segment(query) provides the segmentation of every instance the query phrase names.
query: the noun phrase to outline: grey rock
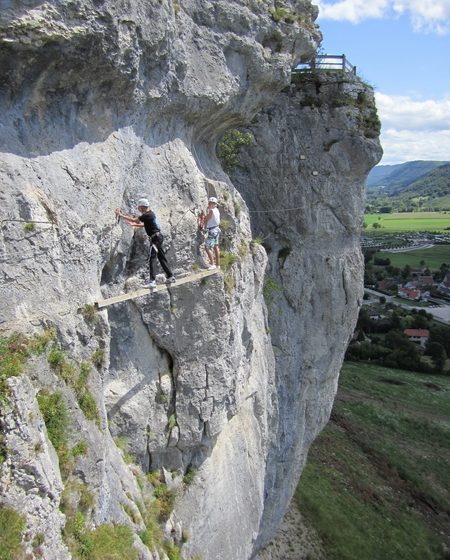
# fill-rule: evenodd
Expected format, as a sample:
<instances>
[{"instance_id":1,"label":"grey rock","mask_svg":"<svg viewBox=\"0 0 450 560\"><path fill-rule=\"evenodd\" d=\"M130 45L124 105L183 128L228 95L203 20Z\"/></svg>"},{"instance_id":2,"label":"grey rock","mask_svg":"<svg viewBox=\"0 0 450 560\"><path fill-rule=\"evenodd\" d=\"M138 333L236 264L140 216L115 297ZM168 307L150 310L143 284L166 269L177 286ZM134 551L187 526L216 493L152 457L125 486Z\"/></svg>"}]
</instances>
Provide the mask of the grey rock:
<instances>
[{"instance_id":1,"label":"grey rock","mask_svg":"<svg viewBox=\"0 0 450 560\"><path fill-rule=\"evenodd\" d=\"M2 329L29 334L51 327L57 330L57 344L76 367L100 355L104 358L92 369L87 383L99 410L99 425L84 418L73 388L56 376L43 357L31 359L24 376L10 381L14 390L10 411L0 415L6 430L7 462L0 479L6 503L24 512L30 532L49 527L48 557L70 558L60 534L65 521L58 508L62 487L57 458L48 439L35 399L37 390L61 390L72 419L70 445L85 439L89 452L76 460L71 477L86 484L96 498L88 523L126 523L138 534L144 526L124 511L142 499L136 466L128 466L126 452L144 472L154 469L180 472L169 483L179 490L170 523L178 539L183 528L192 536L183 546L185 556L197 554L210 560L251 558L276 530L298 479L308 447L329 416L346 342L355 320L361 292L361 257L358 247L364 177L380 155L377 140L365 138L363 108L354 103L338 108L325 106L336 90L356 101L363 88L358 81L326 82L318 95L312 84L280 94L289 84L292 64L312 56L321 36L314 23L318 10L305 0L279 3L300 15L299 21L276 23L271 16L272 4L264 1L136 0L120 5L109 0L9 4L0 13L1 118L0 123L0 179L3 216L0 255L2 261L0 291ZM90 318L86 305L136 287L148 280L148 241L143 230L135 231L114 219L116 206L133 213L139 197L148 196L161 224L170 265L180 277L205 262L196 216L214 193L230 228L223 236L224 248L240 258L227 269L207 278L109 307ZM231 180L222 170L214 149L224 130L247 123L256 116L252 130L255 138ZM277 208L280 204L300 207L292 219L275 213L268 221L251 212ZM266 306L263 297L266 270L281 287ZM141 557L165 560L166 553L148 550L136 539ZM194 482L181 488L181 472L196 469ZM272 251L249 242L261 233ZM116 437L127 438L125 454L113 443ZM310 96L322 99L322 108L305 104ZM29 442L39 442L44 452L33 455ZM32 231L23 224L34 221Z\"/></svg>"}]
</instances>

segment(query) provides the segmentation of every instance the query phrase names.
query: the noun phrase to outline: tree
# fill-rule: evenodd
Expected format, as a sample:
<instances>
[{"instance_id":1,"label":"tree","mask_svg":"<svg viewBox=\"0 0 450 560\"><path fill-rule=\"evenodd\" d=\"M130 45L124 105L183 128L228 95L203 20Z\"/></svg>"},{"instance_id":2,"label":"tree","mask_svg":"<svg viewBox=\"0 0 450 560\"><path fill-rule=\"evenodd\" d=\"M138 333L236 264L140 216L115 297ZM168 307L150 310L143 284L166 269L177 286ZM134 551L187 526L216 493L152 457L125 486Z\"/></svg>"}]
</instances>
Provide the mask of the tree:
<instances>
[{"instance_id":1,"label":"tree","mask_svg":"<svg viewBox=\"0 0 450 560\"><path fill-rule=\"evenodd\" d=\"M436 342L431 342L427 347L427 352L431 357L433 361L434 369L435 373L442 373L445 366L446 361L447 357L447 354L444 347L440 343Z\"/></svg>"},{"instance_id":2,"label":"tree","mask_svg":"<svg viewBox=\"0 0 450 560\"><path fill-rule=\"evenodd\" d=\"M405 280L409 278L411 274L411 269L410 265L407 264L402 270L401 273L402 278Z\"/></svg>"},{"instance_id":3,"label":"tree","mask_svg":"<svg viewBox=\"0 0 450 560\"><path fill-rule=\"evenodd\" d=\"M365 333L372 332L372 327L373 323L366 308L362 307L360 310L358 319L357 324L357 328L358 328L365 332Z\"/></svg>"},{"instance_id":4,"label":"tree","mask_svg":"<svg viewBox=\"0 0 450 560\"><path fill-rule=\"evenodd\" d=\"M427 328L428 326L428 322L427 318L422 315L417 313L414 318L414 322L413 323L412 328L421 329Z\"/></svg>"},{"instance_id":5,"label":"tree","mask_svg":"<svg viewBox=\"0 0 450 560\"><path fill-rule=\"evenodd\" d=\"M450 355L450 328L445 326L434 326L430 328L430 333L429 344L436 342L442 345L446 351L447 355Z\"/></svg>"}]
</instances>

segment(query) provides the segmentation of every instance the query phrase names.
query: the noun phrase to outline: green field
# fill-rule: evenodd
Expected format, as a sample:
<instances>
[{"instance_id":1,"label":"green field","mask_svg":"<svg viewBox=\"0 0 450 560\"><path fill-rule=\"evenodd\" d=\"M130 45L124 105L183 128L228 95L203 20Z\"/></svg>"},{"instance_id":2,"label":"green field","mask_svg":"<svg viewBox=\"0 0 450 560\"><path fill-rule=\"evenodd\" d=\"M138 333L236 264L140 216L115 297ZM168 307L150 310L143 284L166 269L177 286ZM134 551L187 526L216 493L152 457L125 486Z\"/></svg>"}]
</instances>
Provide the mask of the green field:
<instances>
[{"instance_id":1,"label":"green field","mask_svg":"<svg viewBox=\"0 0 450 560\"><path fill-rule=\"evenodd\" d=\"M415 213L369 214L365 215L364 221L367 226L364 233L386 233L401 232L424 231L443 231L450 226L450 212L413 212ZM381 228L372 228L374 223L380 224Z\"/></svg>"},{"instance_id":2,"label":"green field","mask_svg":"<svg viewBox=\"0 0 450 560\"><path fill-rule=\"evenodd\" d=\"M346 363L342 370L339 390L330 422L312 446L305 469L296 492L295 500L308 525L318 533L327 560L435 560L448 558L450 540L450 377L419 374L364 364Z\"/></svg>"},{"instance_id":3,"label":"green field","mask_svg":"<svg viewBox=\"0 0 450 560\"><path fill-rule=\"evenodd\" d=\"M423 266L430 268L430 270L438 270L443 263L450 264L450 245L438 245L428 249L420 249L399 253L383 252L379 252L374 255L374 257L389 258L392 266L402 268L408 264L413 270L423 268ZM420 263L424 261L425 265Z\"/></svg>"}]
</instances>

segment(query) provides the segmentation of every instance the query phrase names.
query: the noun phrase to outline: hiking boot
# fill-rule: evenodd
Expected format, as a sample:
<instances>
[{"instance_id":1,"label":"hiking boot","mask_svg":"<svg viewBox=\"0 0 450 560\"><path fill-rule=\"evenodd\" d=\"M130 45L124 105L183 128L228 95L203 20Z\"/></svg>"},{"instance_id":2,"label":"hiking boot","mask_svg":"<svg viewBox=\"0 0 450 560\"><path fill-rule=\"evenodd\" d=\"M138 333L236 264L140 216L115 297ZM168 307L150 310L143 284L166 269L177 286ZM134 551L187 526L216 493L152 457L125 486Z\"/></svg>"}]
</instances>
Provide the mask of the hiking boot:
<instances>
[{"instance_id":1,"label":"hiking boot","mask_svg":"<svg viewBox=\"0 0 450 560\"><path fill-rule=\"evenodd\" d=\"M166 279L166 283L175 283L176 281L176 277L172 275L172 276Z\"/></svg>"},{"instance_id":2,"label":"hiking boot","mask_svg":"<svg viewBox=\"0 0 450 560\"><path fill-rule=\"evenodd\" d=\"M143 289L152 289L156 288L156 280L155 282L154 280L149 283L142 286Z\"/></svg>"},{"instance_id":3,"label":"hiking boot","mask_svg":"<svg viewBox=\"0 0 450 560\"><path fill-rule=\"evenodd\" d=\"M215 264L211 264L213 265L209 265L207 269L208 270L213 270L217 268Z\"/></svg>"}]
</instances>

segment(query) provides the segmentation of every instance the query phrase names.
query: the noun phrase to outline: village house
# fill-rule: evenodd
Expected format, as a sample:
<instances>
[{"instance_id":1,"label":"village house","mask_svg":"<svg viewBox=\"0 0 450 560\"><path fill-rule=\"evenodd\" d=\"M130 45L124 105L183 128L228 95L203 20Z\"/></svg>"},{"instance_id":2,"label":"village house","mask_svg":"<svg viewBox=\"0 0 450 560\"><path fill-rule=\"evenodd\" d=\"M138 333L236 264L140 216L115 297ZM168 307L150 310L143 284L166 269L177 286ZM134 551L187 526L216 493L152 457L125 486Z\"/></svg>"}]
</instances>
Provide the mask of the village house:
<instances>
[{"instance_id":1,"label":"village house","mask_svg":"<svg viewBox=\"0 0 450 560\"><path fill-rule=\"evenodd\" d=\"M432 275L419 275L417 279L417 283L418 287L423 288L434 285L434 279Z\"/></svg>"},{"instance_id":2,"label":"village house","mask_svg":"<svg viewBox=\"0 0 450 560\"><path fill-rule=\"evenodd\" d=\"M386 278L377 282L377 289L384 291L388 291L392 289L395 289L397 285L397 281L393 278Z\"/></svg>"},{"instance_id":3,"label":"village house","mask_svg":"<svg viewBox=\"0 0 450 560\"><path fill-rule=\"evenodd\" d=\"M398 288L398 296L404 298L411 300L420 300L421 296L421 290L418 288L403 286L399 285Z\"/></svg>"},{"instance_id":4,"label":"village house","mask_svg":"<svg viewBox=\"0 0 450 560\"><path fill-rule=\"evenodd\" d=\"M415 343L419 345L423 350L427 342L430 334L428 329L406 329L402 332L408 337L410 341Z\"/></svg>"}]
</instances>

